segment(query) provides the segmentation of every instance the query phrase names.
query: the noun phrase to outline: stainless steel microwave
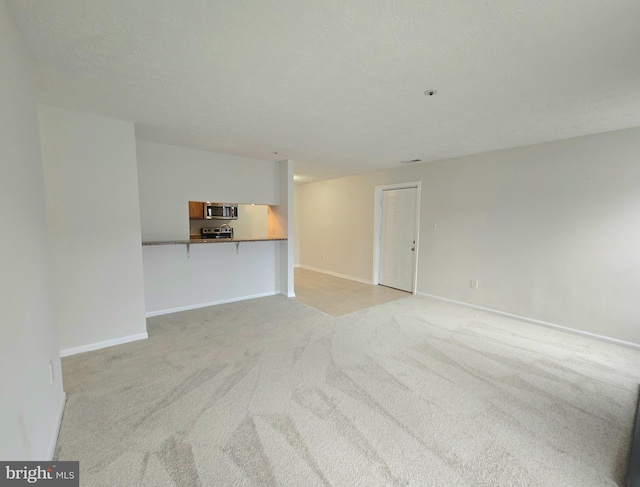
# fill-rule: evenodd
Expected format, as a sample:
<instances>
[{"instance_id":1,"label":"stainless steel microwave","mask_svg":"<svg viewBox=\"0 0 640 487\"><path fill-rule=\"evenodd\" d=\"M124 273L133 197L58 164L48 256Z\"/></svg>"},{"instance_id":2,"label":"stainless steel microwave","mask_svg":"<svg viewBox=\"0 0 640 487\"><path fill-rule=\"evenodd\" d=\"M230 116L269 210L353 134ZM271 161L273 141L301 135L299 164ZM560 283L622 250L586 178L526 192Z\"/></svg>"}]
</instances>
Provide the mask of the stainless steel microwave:
<instances>
[{"instance_id":1,"label":"stainless steel microwave","mask_svg":"<svg viewBox=\"0 0 640 487\"><path fill-rule=\"evenodd\" d=\"M215 202L204 202L204 212L203 219L224 220L234 220L238 218L238 205L236 204L221 203Z\"/></svg>"}]
</instances>

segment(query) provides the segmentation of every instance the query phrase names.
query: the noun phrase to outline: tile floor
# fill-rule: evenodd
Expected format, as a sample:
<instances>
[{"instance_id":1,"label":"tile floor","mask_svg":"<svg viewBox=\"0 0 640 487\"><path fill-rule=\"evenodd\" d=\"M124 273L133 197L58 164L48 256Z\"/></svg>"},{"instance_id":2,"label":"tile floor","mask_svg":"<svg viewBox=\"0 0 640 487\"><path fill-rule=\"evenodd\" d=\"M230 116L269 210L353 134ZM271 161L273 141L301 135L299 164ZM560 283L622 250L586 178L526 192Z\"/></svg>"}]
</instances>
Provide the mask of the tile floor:
<instances>
[{"instance_id":1,"label":"tile floor","mask_svg":"<svg viewBox=\"0 0 640 487\"><path fill-rule=\"evenodd\" d=\"M333 316L337 316L403 298L412 295L410 293L378 285L372 285L300 268L295 268L295 294L298 301Z\"/></svg>"}]
</instances>

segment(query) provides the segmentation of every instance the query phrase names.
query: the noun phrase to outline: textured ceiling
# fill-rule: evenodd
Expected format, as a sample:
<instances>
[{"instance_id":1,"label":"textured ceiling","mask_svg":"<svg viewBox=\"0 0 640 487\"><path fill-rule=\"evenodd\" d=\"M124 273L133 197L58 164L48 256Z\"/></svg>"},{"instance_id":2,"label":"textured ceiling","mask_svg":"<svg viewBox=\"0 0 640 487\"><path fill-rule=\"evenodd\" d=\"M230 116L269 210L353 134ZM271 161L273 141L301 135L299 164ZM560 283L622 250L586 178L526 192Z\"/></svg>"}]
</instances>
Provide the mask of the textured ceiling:
<instances>
[{"instance_id":1,"label":"textured ceiling","mask_svg":"<svg viewBox=\"0 0 640 487\"><path fill-rule=\"evenodd\" d=\"M9 2L17 23L36 61L41 102L135 121L138 138L263 159L295 159L297 173L306 181L399 166L398 161L417 158L429 161L640 125L640 0L486 0L482 1L368 0L216 0L17 0ZM428 88L439 91L431 98L423 94Z\"/></svg>"}]
</instances>

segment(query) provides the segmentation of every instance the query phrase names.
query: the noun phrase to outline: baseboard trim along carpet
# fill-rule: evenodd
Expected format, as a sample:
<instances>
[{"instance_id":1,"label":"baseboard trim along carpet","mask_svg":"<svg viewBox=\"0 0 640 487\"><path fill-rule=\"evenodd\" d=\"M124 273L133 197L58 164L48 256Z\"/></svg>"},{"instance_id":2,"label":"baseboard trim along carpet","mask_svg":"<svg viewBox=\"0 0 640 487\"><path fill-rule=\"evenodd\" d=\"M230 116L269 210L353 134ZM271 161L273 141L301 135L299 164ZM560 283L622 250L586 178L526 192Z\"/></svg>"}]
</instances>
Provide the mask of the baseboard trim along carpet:
<instances>
[{"instance_id":1,"label":"baseboard trim along carpet","mask_svg":"<svg viewBox=\"0 0 640 487\"><path fill-rule=\"evenodd\" d=\"M587 337L637 350L640 350L640 344L638 344L610 337L547 322L505 312L498 310L438 296L420 292L416 292L417 295L474 309L514 319L549 328L573 334Z\"/></svg>"},{"instance_id":2,"label":"baseboard trim along carpet","mask_svg":"<svg viewBox=\"0 0 640 487\"><path fill-rule=\"evenodd\" d=\"M148 338L148 334L145 332L139 334L131 335L109 340L107 340L90 344L61 350L60 355L61 357L65 357L82 353L92 351L117 345L131 342Z\"/></svg>"},{"instance_id":3,"label":"baseboard trim along carpet","mask_svg":"<svg viewBox=\"0 0 640 487\"><path fill-rule=\"evenodd\" d=\"M326 270L309 266L303 265L299 265L300 268L321 273L333 276L367 284L371 285L373 281L369 280L355 277Z\"/></svg>"},{"instance_id":4,"label":"baseboard trim along carpet","mask_svg":"<svg viewBox=\"0 0 640 487\"><path fill-rule=\"evenodd\" d=\"M60 429L62 423L62 419L66 402L66 393L62 392L61 398L58 404L58 410L56 416L56 422L53 429L49 443L46 455L46 460L49 461L53 460L54 455Z\"/></svg>"},{"instance_id":5,"label":"baseboard trim along carpet","mask_svg":"<svg viewBox=\"0 0 640 487\"><path fill-rule=\"evenodd\" d=\"M147 312L145 315L147 318L157 316L202 308L223 304L247 300L276 295L276 294L280 294L279 291L269 291L269 292L220 300L210 302L202 303L180 307L166 309L157 311Z\"/></svg>"}]
</instances>

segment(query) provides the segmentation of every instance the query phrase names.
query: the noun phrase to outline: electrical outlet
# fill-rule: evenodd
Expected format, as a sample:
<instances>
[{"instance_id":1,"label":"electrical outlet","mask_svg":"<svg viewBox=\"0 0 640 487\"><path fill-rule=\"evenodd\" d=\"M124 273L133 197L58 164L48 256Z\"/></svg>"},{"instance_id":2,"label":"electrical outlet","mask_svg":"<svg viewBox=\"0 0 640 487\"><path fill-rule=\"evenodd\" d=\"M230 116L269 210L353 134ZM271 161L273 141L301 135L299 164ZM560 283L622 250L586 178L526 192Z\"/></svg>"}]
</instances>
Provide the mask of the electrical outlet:
<instances>
[{"instance_id":1,"label":"electrical outlet","mask_svg":"<svg viewBox=\"0 0 640 487\"><path fill-rule=\"evenodd\" d=\"M53 361L51 361L50 360L49 365L50 383L53 384L54 382L54 370Z\"/></svg>"},{"instance_id":2,"label":"electrical outlet","mask_svg":"<svg viewBox=\"0 0 640 487\"><path fill-rule=\"evenodd\" d=\"M434 231L437 231L437 223L433 223L432 227Z\"/></svg>"},{"instance_id":3,"label":"electrical outlet","mask_svg":"<svg viewBox=\"0 0 640 487\"><path fill-rule=\"evenodd\" d=\"M470 287L473 289L479 289L479 281L477 280L470 280Z\"/></svg>"}]
</instances>

